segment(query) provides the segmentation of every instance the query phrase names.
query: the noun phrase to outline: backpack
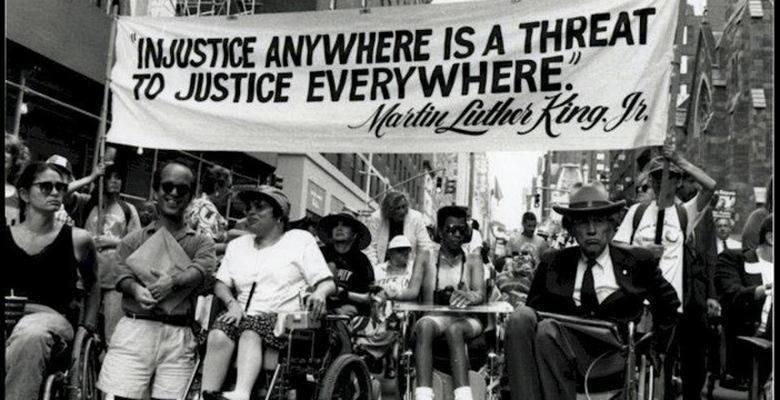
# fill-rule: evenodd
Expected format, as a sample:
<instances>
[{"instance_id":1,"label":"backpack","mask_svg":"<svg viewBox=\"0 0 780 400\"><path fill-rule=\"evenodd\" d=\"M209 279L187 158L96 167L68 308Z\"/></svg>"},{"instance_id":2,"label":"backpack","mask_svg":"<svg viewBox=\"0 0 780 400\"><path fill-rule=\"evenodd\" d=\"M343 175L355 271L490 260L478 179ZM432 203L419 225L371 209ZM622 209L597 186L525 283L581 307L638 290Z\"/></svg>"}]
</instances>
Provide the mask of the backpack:
<instances>
[{"instance_id":1,"label":"backpack","mask_svg":"<svg viewBox=\"0 0 780 400\"><path fill-rule=\"evenodd\" d=\"M683 235L683 305L685 312L703 312L706 308L707 293L709 278L707 274L706 262L700 253L687 237L688 217L687 212L681 204L675 203L675 206ZM629 244L633 245L634 237L637 229L645 212L651 203L643 202L638 207L633 217L631 238ZM691 307L696 307L696 309L691 309Z\"/></svg>"}]
</instances>

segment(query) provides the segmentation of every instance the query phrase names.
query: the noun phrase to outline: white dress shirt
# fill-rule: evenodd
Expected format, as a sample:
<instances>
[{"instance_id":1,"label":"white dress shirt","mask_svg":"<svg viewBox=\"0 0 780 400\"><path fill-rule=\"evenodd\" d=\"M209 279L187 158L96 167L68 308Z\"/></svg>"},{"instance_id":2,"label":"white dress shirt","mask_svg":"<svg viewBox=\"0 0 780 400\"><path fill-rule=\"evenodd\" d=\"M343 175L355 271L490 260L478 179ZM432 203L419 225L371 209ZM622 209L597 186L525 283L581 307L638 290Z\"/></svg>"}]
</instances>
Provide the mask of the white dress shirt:
<instances>
[{"instance_id":1,"label":"white dress shirt","mask_svg":"<svg viewBox=\"0 0 780 400\"><path fill-rule=\"evenodd\" d=\"M726 239L726 244L730 250L740 250L742 249L742 245L739 241L729 238ZM723 253L724 249L723 244L723 240L718 238L717 240L716 238L717 250L717 254Z\"/></svg>"},{"instance_id":2,"label":"white dress shirt","mask_svg":"<svg viewBox=\"0 0 780 400\"><path fill-rule=\"evenodd\" d=\"M596 259L596 264L592 266L592 271L594 282L594 287L599 304L615 291L619 289L616 280L613 266L609 252L609 246L606 246L604 250ZM581 305L580 297L583 278L587 266L586 259L583 254L578 263L573 293L572 297L577 306Z\"/></svg>"}]
</instances>

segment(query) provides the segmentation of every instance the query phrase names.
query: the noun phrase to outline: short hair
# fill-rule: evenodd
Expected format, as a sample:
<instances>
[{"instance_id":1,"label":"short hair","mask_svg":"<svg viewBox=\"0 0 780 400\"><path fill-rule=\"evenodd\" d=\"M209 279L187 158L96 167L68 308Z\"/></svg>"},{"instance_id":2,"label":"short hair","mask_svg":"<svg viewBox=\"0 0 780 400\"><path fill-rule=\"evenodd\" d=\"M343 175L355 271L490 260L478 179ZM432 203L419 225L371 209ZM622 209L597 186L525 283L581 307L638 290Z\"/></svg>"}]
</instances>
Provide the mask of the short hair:
<instances>
[{"instance_id":1,"label":"short hair","mask_svg":"<svg viewBox=\"0 0 780 400\"><path fill-rule=\"evenodd\" d=\"M229 186L231 179L231 175L230 170L221 166L215 165L207 169L206 173L202 181L203 193L213 193L216 189L218 185Z\"/></svg>"},{"instance_id":2,"label":"short hair","mask_svg":"<svg viewBox=\"0 0 780 400\"><path fill-rule=\"evenodd\" d=\"M717 227L718 222L721 221L725 221L730 225L728 226L732 226L734 225L734 221L730 218L724 217L718 217L720 218L716 218L714 222Z\"/></svg>"},{"instance_id":3,"label":"short hair","mask_svg":"<svg viewBox=\"0 0 780 400\"><path fill-rule=\"evenodd\" d=\"M190 182L190 195L195 195L191 192L194 188L195 181L195 177L191 169L187 166L181 163L175 162L169 162L162 167L154 171L152 186L155 191L159 189L161 182L161 172L170 166L176 165L186 169L190 172L191 179Z\"/></svg>"},{"instance_id":4,"label":"short hair","mask_svg":"<svg viewBox=\"0 0 780 400\"><path fill-rule=\"evenodd\" d=\"M468 221L468 209L464 207L456 206L446 206L439 209L437 213L437 229L441 230L444 226L446 219L450 217L461 218Z\"/></svg>"},{"instance_id":5,"label":"short hair","mask_svg":"<svg viewBox=\"0 0 780 400\"><path fill-rule=\"evenodd\" d=\"M402 200L408 202L407 196L404 192L398 191L393 190L388 192L383 199L380 208L382 217L386 219L390 214L390 210L395 206L401 202Z\"/></svg>"},{"instance_id":6,"label":"short hair","mask_svg":"<svg viewBox=\"0 0 780 400\"><path fill-rule=\"evenodd\" d=\"M765 217L761 224L759 232L759 237L758 244L761 245L768 244L766 240L766 233L773 233L773 214L771 213L766 217Z\"/></svg>"},{"instance_id":7,"label":"short hair","mask_svg":"<svg viewBox=\"0 0 780 400\"><path fill-rule=\"evenodd\" d=\"M522 222L531 221L535 221L537 220L536 215L532 212L528 211L524 213L522 217Z\"/></svg>"},{"instance_id":8,"label":"short hair","mask_svg":"<svg viewBox=\"0 0 780 400\"><path fill-rule=\"evenodd\" d=\"M476 220L472 220L471 225L472 229L477 230L481 229L480 228L480 225L478 221Z\"/></svg>"},{"instance_id":9,"label":"short hair","mask_svg":"<svg viewBox=\"0 0 780 400\"><path fill-rule=\"evenodd\" d=\"M5 149L11 156L11 164L8 172L7 170L8 183L14 183L24 168L29 162L31 157L30 156L29 148L25 145L19 136L6 132L5 135Z\"/></svg>"}]
</instances>

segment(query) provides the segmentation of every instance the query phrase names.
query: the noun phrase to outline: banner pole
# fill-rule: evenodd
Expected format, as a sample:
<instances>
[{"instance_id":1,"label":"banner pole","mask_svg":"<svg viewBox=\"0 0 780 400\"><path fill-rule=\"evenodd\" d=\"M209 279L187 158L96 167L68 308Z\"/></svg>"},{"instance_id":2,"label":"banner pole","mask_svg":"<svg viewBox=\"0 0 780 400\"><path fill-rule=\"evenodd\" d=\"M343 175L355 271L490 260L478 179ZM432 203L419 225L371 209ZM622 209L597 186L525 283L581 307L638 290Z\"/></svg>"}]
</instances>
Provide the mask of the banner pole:
<instances>
[{"instance_id":1,"label":"banner pole","mask_svg":"<svg viewBox=\"0 0 780 400\"><path fill-rule=\"evenodd\" d=\"M15 117L14 122L13 135L18 137L20 129L20 122L22 114L22 110L24 103L24 99L26 88L26 84L27 72L23 71L21 74L21 81L19 89L19 93L15 110Z\"/></svg>"},{"instance_id":2,"label":"banner pole","mask_svg":"<svg viewBox=\"0 0 780 400\"><path fill-rule=\"evenodd\" d=\"M111 70L113 66L113 58L115 47L115 41L119 8L118 2L114 1L110 4L111 16L111 25L109 37L109 43L106 62L104 90L98 132L96 140L96 156L93 161L93 170L101 163L105 162L105 142L107 119L109 96L110 96ZM104 213L103 209L104 197L104 175L99 176L98 191L98 217L97 224L98 236L103 234L103 227Z\"/></svg>"}]
</instances>

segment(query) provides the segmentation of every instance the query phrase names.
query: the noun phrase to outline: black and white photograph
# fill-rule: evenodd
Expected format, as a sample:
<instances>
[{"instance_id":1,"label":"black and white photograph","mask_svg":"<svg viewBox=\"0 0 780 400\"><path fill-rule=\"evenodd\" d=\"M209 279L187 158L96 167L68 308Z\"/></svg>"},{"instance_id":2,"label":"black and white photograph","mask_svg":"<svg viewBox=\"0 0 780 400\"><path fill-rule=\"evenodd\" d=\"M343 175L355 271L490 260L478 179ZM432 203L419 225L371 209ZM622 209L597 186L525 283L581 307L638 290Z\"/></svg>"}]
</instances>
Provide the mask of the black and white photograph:
<instances>
[{"instance_id":1,"label":"black and white photograph","mask_svg":"<svg viewBox=\"0 0 780 400\"><path fill-rule=\"evenodd\" d=\"M5 4L5 220L3 253L5 400L766 400L774 398L774 0L8 0Z\"/></svg>"}]
</instances>

